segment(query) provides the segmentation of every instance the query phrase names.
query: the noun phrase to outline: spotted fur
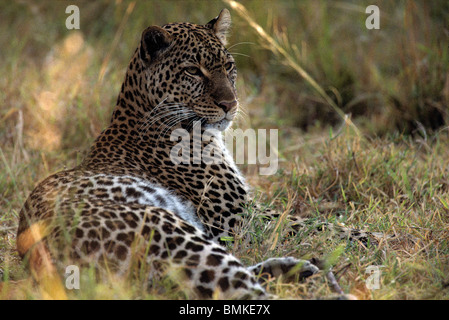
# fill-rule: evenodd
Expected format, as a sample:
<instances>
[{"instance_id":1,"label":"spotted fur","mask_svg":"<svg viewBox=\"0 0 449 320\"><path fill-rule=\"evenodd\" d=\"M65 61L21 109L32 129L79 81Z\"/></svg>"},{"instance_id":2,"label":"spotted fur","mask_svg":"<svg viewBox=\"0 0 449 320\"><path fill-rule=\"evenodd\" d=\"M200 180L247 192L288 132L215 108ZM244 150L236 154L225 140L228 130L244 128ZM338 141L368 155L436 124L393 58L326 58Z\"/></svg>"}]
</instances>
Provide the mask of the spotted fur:
<instances>
[{"instance_id":1,"label":"spotted fur","mask_svg":"<svg viewBox=\"0 0 449 320\"><path fill-rule=\"evenodd\" d=\"M178 141L170 141L170 133L179 127L191 131L200 122L202 130L215 129L217 133L208 144L225 151L220 132L229 127L238 110L238 103L235 83L237 73L233 56L225 49L226 33L230 24L230 13L224 9L218 17L204 25L178 23L150 27L145 30L130 62L109 126L98 136L82 164L72 169L56 173L38 184L25 203L21 212L17 240L18 251L22 257L33 256L35 274L45 274L42 261L47 249L55 259L67 251L71 259L80 263L99 263L107 261L119 275L125 273L133 258L140 257L142 262L150 266L151 274L160 274L165 264L182 270L184 287L190 288L194 296L205 298L215 296L225 298L267 298L267 294L257 281L257 275L261 273L283 274L302 261L291 258L280 258L248 268L219 245L220 237L232 235L241 218L244 206L248 200L248 187L231 157L224 151L220 164L208 164L203 161L175 164L170 160L170 152ZM305 262L302 272L316 273L316 268ZM68 245L60 239L67 238L71 239ZM200 151L206 147L206 142L201 142ZM192 147L190 158L196 156Z\"/></svg>"}]
</instances>

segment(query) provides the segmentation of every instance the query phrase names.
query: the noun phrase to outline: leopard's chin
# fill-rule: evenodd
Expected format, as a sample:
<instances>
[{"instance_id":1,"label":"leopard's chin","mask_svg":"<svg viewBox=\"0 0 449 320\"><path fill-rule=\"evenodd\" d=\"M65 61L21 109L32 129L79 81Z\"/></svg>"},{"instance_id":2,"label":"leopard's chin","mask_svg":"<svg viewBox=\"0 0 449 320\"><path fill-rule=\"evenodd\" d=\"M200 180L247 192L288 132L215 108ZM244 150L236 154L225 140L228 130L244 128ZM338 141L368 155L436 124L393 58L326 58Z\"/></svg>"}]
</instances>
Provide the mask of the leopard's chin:
<instances>
[{"instance_id":1,"label":"leopard's chin","mask_svg":"<svg viewBox=\"0 0 449 320\"><path fill-rule=\"evenodd\" d=\"M225 118L222 119L213 123L208 123L204 124L205 129L214 129L220 131L224 131L229 128L232 124L232 120L229 120Z\"/></svg>"}]
</instances>

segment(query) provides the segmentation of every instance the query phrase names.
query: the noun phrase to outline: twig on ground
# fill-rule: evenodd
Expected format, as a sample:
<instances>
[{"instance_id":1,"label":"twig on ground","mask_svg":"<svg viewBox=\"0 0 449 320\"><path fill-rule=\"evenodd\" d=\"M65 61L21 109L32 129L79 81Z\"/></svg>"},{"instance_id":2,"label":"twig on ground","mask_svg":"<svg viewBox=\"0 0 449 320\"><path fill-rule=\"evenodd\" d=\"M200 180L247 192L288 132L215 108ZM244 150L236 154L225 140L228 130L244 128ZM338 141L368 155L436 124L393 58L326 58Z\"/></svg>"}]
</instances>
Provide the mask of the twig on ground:
<instances>
[{"instance_id":1,"label":"twig on ground","mask_svg":"<svg viewBox=\"0 0 449 320\"><path fill-rule=\"evenodd\" d=\"M326 275L327 280L329 281L330 285L334 292L339 293L337 294L345 295L344 291L342 290L335 277L332 271L328 271Z\"/></svg>"}]
</instances>

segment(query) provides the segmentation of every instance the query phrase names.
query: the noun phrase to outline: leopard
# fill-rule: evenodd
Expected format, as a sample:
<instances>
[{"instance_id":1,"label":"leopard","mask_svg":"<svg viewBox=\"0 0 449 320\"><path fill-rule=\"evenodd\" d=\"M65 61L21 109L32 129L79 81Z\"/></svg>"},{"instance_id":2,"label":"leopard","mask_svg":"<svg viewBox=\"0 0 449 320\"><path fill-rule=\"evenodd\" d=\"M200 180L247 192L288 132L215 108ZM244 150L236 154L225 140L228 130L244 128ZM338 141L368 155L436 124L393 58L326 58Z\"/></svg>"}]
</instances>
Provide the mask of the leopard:
<instances>
[{"instance_id":1,"label":"leopard","mask_svg":"<svg viewBox=\"0 0 449 320\"><path fill-rule=\"evenodd\" d=\"M239 102L236 86L237 72L235 60L226 47L231 21L230 11L223 9L219 15L204 25L182 22L149 27L144 30L128 66L109 125L97 137L81 163L75 167L58 172L41 181L29 195L20 212L17 234L17 250L39 284L44 296L50 298L66 297L60 279L62 258L68 256L74 263L95 265L99 269L106 267L119 276L126 274L134 260L147 266L149 280L158 278L169 268L175 268L181 276L181 285L193 298L248 299L265 299L273 297L261 283L261 274L277 277L293 272L304 278L320 271L311 261L290 257L271 258L248 268L223 245L223 238L233 236L242 220L246 205L251 201L250 188L223 142L223 132L230 127L239 111ZM211 147L221 151L219 162L195 161L173 162L172 153L179 141L171 137L174 130L182 129L189 133L198 128L203 132L213 132L209 139L198 141L191 137L186 141L192 148L186 158L192 160L197 153Z\"/></svg>"},{"instance_id":2,"label":"leopard","mask_svg":"<svg viewBox=\"0 0 449 320\"><path fill-rule=\"evenodd\" d=\"M67 298L61 279L64 267L70 264L95 266L99 271L113 272L119 277L125 276L136 261L148 271L147 280L159 279L170 269L178 270L178 281L190 297L204 299L267 299L276 298L262 285L266 279L277 278L300 280L320 272L320 261L315 259L305 260L287 256L271 258L251 266L246 266L226 248L224 239L233 239L237 234L248 210L270 221L281 218L279 214L255 203L250 188L223 142L223 134L233 123L240 110L236 86L237 72L235 60L226 47L231 21L230 11L223 9L218 16L203 25L184 22L148 27L141 34L140 41L129 62L109 125L96 138L82 162L75 167L55 173L38 183L26 200L20 212L16 241L18 254L29 267L32 275L38 283L44 298L55 299ZM323 222L316 228L316 232L330 229L344 238L366 243L389 237L384 234L353 229ZM188 138L182 142L189 147L182 161L174 161L173 153L179 146L179 139L173 139L173 133L180 129L188 133ZM287 220L293 233L305 228L310 229L308 222L298 217L289 215ZM217 150L213 161L207 157L199 157L207 150ZM195 139L194 130L200 130L200 136L208 139ZM341 294L338 298L353 299L350 295Z\"/></svg>"}]
</instances>

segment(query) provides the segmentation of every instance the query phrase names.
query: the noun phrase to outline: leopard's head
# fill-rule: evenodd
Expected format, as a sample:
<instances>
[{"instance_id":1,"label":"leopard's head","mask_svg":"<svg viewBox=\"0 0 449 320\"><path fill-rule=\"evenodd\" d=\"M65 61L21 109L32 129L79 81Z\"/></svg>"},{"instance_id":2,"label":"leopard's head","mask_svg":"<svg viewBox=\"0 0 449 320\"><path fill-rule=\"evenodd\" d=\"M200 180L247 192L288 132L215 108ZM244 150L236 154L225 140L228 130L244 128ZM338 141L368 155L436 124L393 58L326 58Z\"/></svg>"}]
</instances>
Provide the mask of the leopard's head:
<instances>
[{"instance_id":1,"label":"leopard's head","mask_svg":"<svg viewBox=\"0 0 449 320\"><path fill-rule=\"evenodd\" d=\"M204 25L197 25L189 23L178 23L168 24L161 27L151 26L143 31L140 44L136 53L138 67L133 69L140 69L142 83L139 94L144 96L144 101L151 107L150 116L157 119L170 126L180 123L192 125L193 121L201 121L205 128L213 128L222 131L230 126L238 110L238 103L235 83L237 74L235 63L233 57L226 49L226 35L231 23L231 19L229 11L225 9L217 17Z\"/></svg>"}]
</instances>

